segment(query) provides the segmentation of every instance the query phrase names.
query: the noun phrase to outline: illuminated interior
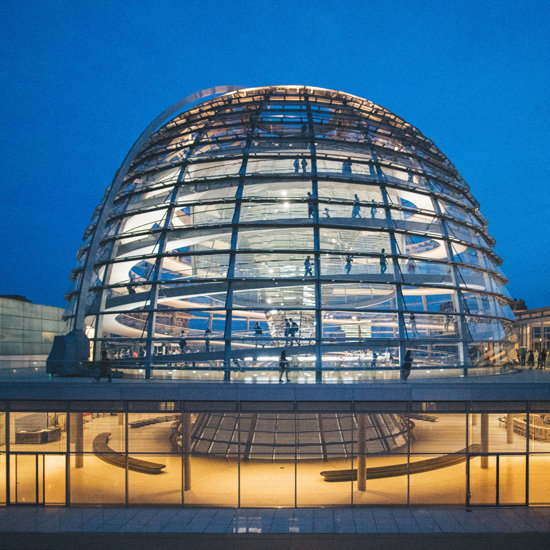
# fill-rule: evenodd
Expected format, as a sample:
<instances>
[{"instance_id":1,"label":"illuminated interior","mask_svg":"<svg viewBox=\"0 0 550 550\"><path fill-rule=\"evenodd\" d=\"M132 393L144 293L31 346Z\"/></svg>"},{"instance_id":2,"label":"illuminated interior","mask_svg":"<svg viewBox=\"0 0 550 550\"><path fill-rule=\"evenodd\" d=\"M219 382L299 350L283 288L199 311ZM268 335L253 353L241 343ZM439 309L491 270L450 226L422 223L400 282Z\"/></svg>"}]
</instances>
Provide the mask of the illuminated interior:
<instances>
[{"instance_id":1,"label":"illuminated interior","mask_svg":"<svg viewBox=\"0 0 550 550\"><path fill-rule=\"evenodd\" d=\"M39 411L40 405L13 401L10 405L11 413L0 413L0 502L12 504L91 505L148 505L245 507L378 506L550 505L550 410L549 403L439 402L399 403L329 402L323 411L310 403L259 404L243 412L246 403L162 402L72 402L49 407L49 412ZM411 429L396 433L397 424ZM285 412L275 412L274 407L285 408ZM251 430L254 416L259 423ZM366 476L358 474L365 466Z\"/></svg>"}]
</instances>

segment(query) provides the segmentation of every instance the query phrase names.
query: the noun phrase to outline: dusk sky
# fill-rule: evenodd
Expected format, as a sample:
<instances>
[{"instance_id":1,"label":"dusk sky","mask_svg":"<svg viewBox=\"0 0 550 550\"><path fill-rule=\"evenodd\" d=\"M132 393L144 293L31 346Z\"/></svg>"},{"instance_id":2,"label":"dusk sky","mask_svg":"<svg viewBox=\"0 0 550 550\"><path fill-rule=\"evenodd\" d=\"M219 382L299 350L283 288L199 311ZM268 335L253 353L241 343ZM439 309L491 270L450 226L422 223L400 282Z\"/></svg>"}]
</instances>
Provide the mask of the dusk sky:
<instances>
[{"instance_id":1,"label":"dusk sky","mask_svg":"<svg viewBox=\"0 0 550 550\"><path fill-rule=\"evenodd\" d=\"M489 224L512 297L525 299L530 308L550 306L548 221L550 217L550 4L546 1L352 1L287 2L283 1L125 1L35 0L29 3L4 0L0 8L0 38L2 62L0 70L2 181L0 188L0 212L2 224L0 294L20 294L35 302L62 307L76 253L94 209L134 141L156 116L181 98L214 85L241 85L245 87L281 84L309 85L345 91L368 99L396 113L433 140L464 177Z\"/></svg>"}]
</instances>

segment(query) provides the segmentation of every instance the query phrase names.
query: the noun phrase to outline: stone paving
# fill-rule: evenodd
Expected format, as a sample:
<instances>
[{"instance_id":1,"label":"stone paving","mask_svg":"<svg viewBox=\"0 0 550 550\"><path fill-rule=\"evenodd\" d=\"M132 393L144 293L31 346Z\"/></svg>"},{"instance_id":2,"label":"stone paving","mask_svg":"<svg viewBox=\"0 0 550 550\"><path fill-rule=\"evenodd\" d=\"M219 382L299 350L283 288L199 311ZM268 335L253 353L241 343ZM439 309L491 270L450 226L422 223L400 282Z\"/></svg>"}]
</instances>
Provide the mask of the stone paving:
<instances>
[{"instance_id":1,"label":"stone paving","mask_svg":"<svg viewBox=\"0 0 550 550\"><path fill-rule=\"evenodd\" d=\"M501 507L461 509L423 509L373 508L365 509L329 508L276 509L187 508L180 509L124 508L103 508L99 509L52 507L1 507L0 512L0 532L13 533L183 533L237 534L241 533L274 534L352 534L371 533L376 534L495 533L550 533L550 507Z\"/></svg>"}]
</instances>

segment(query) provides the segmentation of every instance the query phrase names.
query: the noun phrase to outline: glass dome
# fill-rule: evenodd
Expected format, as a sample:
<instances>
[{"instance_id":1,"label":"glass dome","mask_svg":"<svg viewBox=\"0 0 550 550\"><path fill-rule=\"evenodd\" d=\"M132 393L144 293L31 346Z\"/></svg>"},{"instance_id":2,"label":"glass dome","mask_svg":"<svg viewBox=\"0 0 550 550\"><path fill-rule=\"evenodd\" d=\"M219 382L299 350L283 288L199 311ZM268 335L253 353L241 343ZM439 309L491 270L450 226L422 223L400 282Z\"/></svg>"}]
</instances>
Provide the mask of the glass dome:
<instances>
[{"instance_id":1,"label":"glass dome","mask_svg":"<svg viewBox=\"0 0 550 550\"><path fill-rule=\"evenodd\" d=\"M453 165L419 130L387 110L359 97L336 91L302 86L274 86L231 91L192 106L150 134L125 173L118 173L121 185L108 187L87 231L72 274L66 316L79 329L84 322L93 343L95 359L103 348L121 360L136 360L148 377L158 369L186 371L185 377L239 379L274 375L283 348L304 380L343 378L356 379L368 370L397 368L406 351L412 349L415 365L428 369L457 369L460 374L476 367L507 363L512 343L512 314L498 255L477 202Z\"/></svg>"}]
</instances>

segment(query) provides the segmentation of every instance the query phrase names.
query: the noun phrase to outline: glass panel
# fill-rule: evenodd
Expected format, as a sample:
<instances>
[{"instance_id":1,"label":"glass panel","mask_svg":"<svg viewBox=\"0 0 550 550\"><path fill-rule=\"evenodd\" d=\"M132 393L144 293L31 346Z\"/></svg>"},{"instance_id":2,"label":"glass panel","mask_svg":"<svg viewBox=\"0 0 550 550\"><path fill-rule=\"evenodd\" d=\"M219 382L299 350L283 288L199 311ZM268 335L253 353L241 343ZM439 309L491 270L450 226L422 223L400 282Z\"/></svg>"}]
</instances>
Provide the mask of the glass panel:
<instances>
[{"instance_id":1,"label":"glass panel","mask_svg":"<svg viewBox=\"0 0 550 550\"><path fill-rule=\"evenodd\" d=\"M550 477L547 472L550 471L550 455L546 454L542 455L529 455L529 505L550 505Z\"/></svg>"},{"instance_id":2,"label":"glass panel","mask_svg":"<svg viewBox=\"0 0 550 550\"><path fill-rule=\"evenodd\" d=\"M248 159L246 171L248 176L249 175L281 174L300 173L306 174L311 172L311 158L306 155L293 160L291 159L265 158L256 158L252 157Z\"/></svg>"},{"instance_id":3,"label":"glass panel","mask_svg":"<svg viewBox=\"0 0 550 550\"><path fill-rule=\"evenodd\" d=\"M4 412L0 412L0 452L5 451L6 447L6 413ZM4 406L1 407L4 408Z\"/></svg>"},{"instance_id":4,"label":"glass panel","mask_svg":"<svg viewBox=\"0 0 550 550\"><path fill-rule=\"evenodd\" d=\"M182 252L219 252L230 249L231 237L231 228L226 227L214 228L211 230L204 229L202 236L195 233L197 232L177 231L167 233L166 244L166 251L173 251L178 250ZM138 246L133 244L132 246Z\"/></svg>"},{"instance_id":5,"label":"glass panel","mask_svg":"<svg viewBox=\"0 0 550 550\"><path fill-rule=\"evenodd\" d=\"M297 506L329 506L334 505L347 506L351 505L351 481L349 473L352 468L352 415L343 413L319 413L315 414L297 414L297 423L299 450L297 466ZM330 477L340 473L348 476L346 480L334 482L329 481ZM323 482L319 484L320 476L328 473L322 478Z\"/></svg>"},{"instance_id":6,"label":"glass panel","mask_svg":"<svg viewBox=\"0 0 550 550\"><path fill-rule=\"evenodd\" d=\"M44 481L44 503L49 504L64 505L66 501L66 459L65 455L44 455L44 467L43 471Z\"/></svg>"},{"instance_id":7,"label":"glass panel","mask_svg":"<svg viewBox=\"0 0 550 550\"><path fill-rule=\"evenodd\" d=\"M215 178L225 176L237 176L242 163L240 159L233 160L225 159L220 162L206 162L188 165L186 170L185 181L189 181L195 179L200 179Z\"/></svg>"},{"instance_id":8,"label":"glass panel","mask_svg":"<svg viewBox=\"0 0 550 550\"><path fill-rule=\"evenodd\" d=\"M156 453L141 453L133 452L129 460L128 483L128 503L145 505L156 504L182 505L182 459L179 455ZM157 433L153 435L143 434L141 438L142 447L147 447L153 440L160 447L168 446L163 434ZM161 470L161 475L149 475L144 471L137 471L133 468L151 468L150 472ZM139 446L134 437L134 447Z\"/></svg>"},{"instance_id":9,"label":"glass panel","mask_svg":"<svg viewBox=\"0 0 550 550\"><path fill-rule=\"evenodd\" d=\"M411 456L410 473L410 505L443 505L464 506L466 502L466 455L449 454L443 455L433 454Z\"/></svg>"},{"instance_id":10,"label":"glass panel","mask_svg":"<svg viewBox=\"0 0 550 550\"><path fill-rule=\"evenodd\" d=\"M204 351L208 343L209 351L219 351L223 345L223 336L225 328L226 310L213 309L220 306L220 301L211 297L191 297L186 305L196 304L196 309L190 309L179 311L170 307L157 312L157 316L155 328L155 337L165 339L164 343L159 341L157 353L168 356L174 352L180 353L182 337L186 340L185 353ZM212 309L208 309L208 301L212 304ZM211 332L206 332L209 327Z\"/></svg>"},{"instance_id":11,"label":"glass panel","mask_svg":"<svg viewBox=\"0 0 550 550\"><path fill-rule=\"evenodd\" d=\"M427 315L419 313L410 312L404 314L405 327L408 338L428 338L432 339L437 338L456 338L455 331L456 327L453 321L454 316L444 315Z\"/></svg>"},{"instance_id":12,"label":"glass panel","mask_svg":"<svg viewBox=\"0 0 550 550\"><path fill-rule=\"evenodd\" d=\"M0 505L5 504L6 500L6 452L0 452Z\"/></svg>"},{"instance_id":13,"label":"glass panel","mask_svg":"<svg viewBox=\"0 0 550 550\"><path fill-rule=\"evenodd\" d=\"M516 433L507 430L507 424L512 418L516 418L525 420L525 414L506 415L502 414L471 414L471 427L470 431L471 443L479 445L481 452L526 452L526 439ZM487 436L486 438L482 436L485 420L487 426L486 430Z\"/></svg>"},{"instance_id":14,"label":"glass panel","mask_svg":"<svg viewBox=\"0 0 550 550\"><path fill-rule=\"evenodd\" d=\"M323 345L323 380L339 381L339 382L362 381L365 374L367 379L377 380L399 378L398 363L398 347L373 346L368 340L358 343L348 341L346 345L339 344L340 352L331 352L330 345ZM361 372L367 369L371 372Z\"/></svg>"},{"instance_id":15,"label":"glass panel","mask_svg":"<svg viewBox=\"0 0 550 550\"><path fill-rule=\"evenodd\" d=\"M410 417L414 427L412 432L414 436L411 440L411 453L432 453L435 455L445 453L458 453L465 452L466 445L466 414L443 414L428 412L411 413Z\"/></svg>"},{"instance_id":16,"label":"glass panel","mask_svg":"<svg viewBox=\"0 0 550 550\"><path fill-rule=\"evenodd\" d=\"M322 250L340 250L349 253L355 252L360 253L373 253L380 254L380 259L384 253L387 267L391 269L391 262L386 256L391 253L389 233L345 230L339 230L324 228L320 232L320 246Z\"/></svg>"},{"instance_id":17,"label":"glass panel","mask_svg":"<svg viewBox=\"0 0 550 550\"><path fill-rule=\"evenodd\" d=\"M505 456L501 455L499 458L499 505L525 504L526 494L526 456Z\"/></svg>"},{"instance_id":18,"label":"glass panel","mask_svg":"<svg viewBox=\"0 0 550 550\"><path fill-rule=\"evenodd\" d=\"M174 253L181 252L181 254L164 258L162 268L161 280L166 281L177 281L180 279L203 279L222 278L226 276L229 263L229 254L201 255L192 255L186 254L186 248L178 249L167 248L167 253ZM173 288L179 285L170 285L165 288Z\"/></svg>"},{"instance_id":19,"label":"glass panel","mask_svg":"<svg viewBox=\"0 0 550 550\"><path fill-rule=\"evenodd\" d=\"M10 457L10 503L15 504L36 504L42 502L42 496L39 490L38 479L39 466L42 466L42 460L38 463L39 455L24 455L12 454Z\"/></svg>"},{"instance_id":20,"label":"glass panel","mask_svg":"<svg viewBox=\"0 0 550 550\"><path fill-rule=\"evenodd\" d=\"M443 260L447 258L447 253L444 241L433 238L411 235L401 235L396 237L399 250L404 254L415 257L415 262L417 258L436 259Z\"/></svg>"},{"instance_id":21,"label":"glass panel","mask_svg":"<svg viewBox=\"0 0 550 550\"><path fill-rule=\"evenodd\" d=\"M335 224L356 225L365 227L386 227L386 211L383 203L378 202L373 199L365 202L361 197L364 199L364 194L362 191L361 195L356 194L351 196L351 201L347 204L328 202L320 200L318 208L320 217L320 223ZM357 195L357 200L354 196Z\"/></svg>"},{"instance_id":22,"label":"glass panel","mask_svg":"<svg viewBox=\"0 0 550 550\"><path fill-rule=\"evenodd\" d=\"M296 202L284 201L276 203L259 203L248 205L243 204L241 208L241 214L239 222L275 221L282 222L293 219L301 219L308 218L309 211L307 202Z\"/></svg>"},{"instance_id":23,"label":"glass panel","mask_svg":"<svg viewBox=\"0 0 550 550\"><path fill-rule=\"evenodd\" d=\"M279 254L257 253L255 254L237 254L235 260L235 278L285 278L302 277L307 276L304 264L308 255L291 253ZM315 271L313 254L310 254L310 262L313 276Z\"/></svg>"},{"instance_id":24,"label":"glass panel","mask_svg":"<svg viewBox=\"0 0 550 550\"><path fill-rule=\"evenodd\" d=\"M37 452L53 452L66 450L66 413L46 412L20 412L10 414L10 448L12 452L18 451Z\"/></svg>"},{"instance_id":25,"label":"glass panel","mask_svg":"<svg viewBox=\"0 0 550 550\"><path fill-rule=\"evenodd\" d=\"M353 505L362 505L407 504L407 466L408 440L407 419L406 415L387 413L356 413L354 417L353 467L355 471L353 483ZM363 470L365 475L361 476Z\"/></svg>"},{"instance_id":26,"label":"glass panel","mask_svg":"<svg viewBox=\"0 0 550 550\"><path fill-rule=\"evenodd\" d=\"M381 263L382 256L371 257L348 254L344 255L326 254L322 254L320 260L322 277L334 280L346 280L351 281L359 279L362 280L379 280L382 273L382 265L386 268L384 273L391 275L394 271L393 261L389 258L385 257L385 264ZM378 285L372 288L381 288L383 285Z\"/></svg>"},{"instance_id":27,"label":"glass panel","mask_svg":"<svg viewBox=\"0 0 550 550\"><path fill-rule=\"evenodd\" d=\"M354 201L356 193L361 203L364 203L364 208L361 209L365 211L364 217L372 217L372 212L370 211L373 200L376 205L377 211L374 217L385 217L385 212L382 207L383 203L383 197L380 188L375 185L364 185L335 182L328 182L323 180L318 183L318 193L319 199L324 201L327 199ZM346 211L346 218L351 216L351 206L334 205L335 212ZM332 208L334 207L329 206L332 217Z\"/></svg>"},{"instance_id":28,"label":"glass panel","mask_svg":"<svg viewBox=\"0 0 550 550\"><path fill-rule=\"evenodd\" d=\"M234 316L232 324L232 343L238 347L249 345L268 347L277 347L296 344L303 345L313 345L315 338L315 312L311 310L275 309L267 311L253 311L246 317L240 311L234 311ZM314 294L313 288L307 293L307 287L303 287L302 300L309 300ZM261 335L256 336L255 324L257 320L262 330Z\"/></svg>"},{"instance_id":29,"label":"glass panel","mask_svg":"<svg viewBox=\"0 0 550 550\"><path fill-rule=\"evenodd\" d=\"M386 310L397 309L396 298L396 291L395 286L391 285L362 283L334 284L323 283L321 287L322 306L333 308L359 308L363 309L368 308ZM360 312L356 312L358 317L364 315Z\"/></svg>"},{"instance_id":30,"label":"glass panel","mask_svg":"<svg viewBox=\"0 0 550 550\"><path fill-rule=\"evenodd\" d=\"M550 452L550 413L531 413L529 417L530 418L529 435L530 443L529 447L531 452ZM514 437L521 438L526 438L525 427L525 415L517 414L513 416L513 427Z\"/></svg>"},{"instance_id":31,"label":"glass panel","mask_svg":"<svg viewBox=\"0 0 550 550\"><path fill-rule=\"evenodd\" d=\"M497 456L492 456L488 457L475 457L470 460L470 504L483 504L496 505L496 482L497 484L496 473L497 468L496 466Z\"/></svg>"},{"instance_id":32,"label":"glass panel","mask_svg":"<svg viewBox=\"0 0 550 550\"><path fill-rule=\"evenodd\" d=\"M125 452L125 438L124 413L103 413L97 412L87 413L83 413L71 413L70 418L70 449L74 452L79 452L90 453L94 452L94 445L102 443L110 448L112 452L117 453Z\"/></svg>"},{"instance_id":33,"label":"glass panel","mask_svg":"<svg viewBox=\"0 0 550 550\"><path fill-rule=\"evenodd\" d=\"M362 313L343 311L330 311L323 314L323 336L324 344L339 343L342 341L356 341L361 339L376 338L398 338L398 333L397 314L389 313ZM368 340L362 344L368 345Z\"/></svg>"},{"instance_id":34,"label":"glass panel","mask_svg":"<svg viewBox=\"0 0 550 550\"><path fill-rule=\"evenodd\" d=\"M177 229L185 227L196 227L208 225L223 224L227 224L233 222L234 208L234 204L218 203L212 204L185 206L181 208L177 208L173 213L171 222L173 229ZM215 198L219 200L219 195Z\"/></svg>"},{"instance_id":35,"label":"glass panel","mask_svg":"<svg viewBox=\"0 0 550 550\"><path fill-rule=\"evenodd\" d=\"M207 506L238 507L238 415L234 413L184 413L184 423L180 430L181 434L178 445L183 445L184 459L185 482L184 505L189 506Z\"/></svg>"},{"instance_id":36,"label":"glass panel","mask_svg":"<svg viewBox=\"0 0 550 550\"><path fill-rule=\"evenodd\" d=\"M241 290L237 288L233 294L233 303L234 307L250 308L265 307L281 308L296 307L314 307L315 303L315 291L313 285L303 285L284 286L284 283L274 286L268 282L261 289L255 290Z\"/></svg>"},{"instance_id":37,"label":"glass panel","mask_svg":"<svg viewBox=\"0 0 550 550\"><path fill-rule=\"evenodd\" d=\"M295 502L295 469L294 465L295 445L295 423L294 414L253 413L241 415L241 429L240 433L241 443L241 506L284 506L293 507Z\"/></svg>"},{"instance_id":38,"label":"glass panel","mask_svg":"<svg viewBox=\"0 0 550 550\"><path fill-rule=\"evenodd\" d=\"M246 181L243 190L243 198L278 199L283 202L286 199L307 199L307 193L312 191L312 186L311 181L303 181L272 182L265 184ZM247 210L242 208L241 213L243 216L243 210Z\"/></svg>"},{"instance_id":39,"label":"glass panel","mask_svg":"<svg viewBox=\"0 0 550 550\"><path fill-rule=\"evenodd\" d=\"M178 206L191 205L195 203L218 200L222 199L228 203L235 197L236 187L225 187L226 184L219 184L212 182L201 182L193 184L188 184L180 188L177 200ZM182 221L183 225L191 225L187 223ZM181 215L185 216L184 210Z\"/></svg>"},{"instance_id":40,"label":"glass panel","mask_svg":"<svg viewBox=\"0 0 550 550\"><path fill-rule=\"evenodd\" d=\"M118 453L103 452L100 447L97 454L88 453L80 454L71 454L70 461L70 498L72 504L124 504L126 499L125 494L125 473L125 456Z\"/></svg>"},{"instance_id":41,"label":"glass panel","mask_svg":"<svg viewBox=\"0 0 550 550\"><path fill-rule=\"evenodd\" d=\"M181 419L180 413L171 413L128 413L128 450L130 454L139 453L152 453L171 454L179 451L174 442Z\"/></svg>"},{"instance_id":42,"label":"glass panel","mask_svg":"<svg viewBox=\"0 0 550 550\"><path fill-rule=\"evenodd\" d=\"M407 505L408 482L407 469L407 455L402 455L384 454L380 453L378 454L368 454L365 461L367 470L366 490L360 490L357 480L353 481L353 504L356 506L366 506ZM388 469L403 473L399 475L392 475L392 477L386 477L384 472ZM358 468L359 460L359 456L354 446L354 469Z\"/></svg>"},{"instance_id":43,"label":"glass panel","mask_svg":"<svg viewBox=\"0 0 550 550\"><path fill-rule=\"evenodd\" d=\"M292 228L292 230L284 229L247 230L246 228L241 228L239 232L237 248L240 250L266 250L289 249L293 250L302 249L313 249L313 229Z\"/></svg>"}]
</instances>

